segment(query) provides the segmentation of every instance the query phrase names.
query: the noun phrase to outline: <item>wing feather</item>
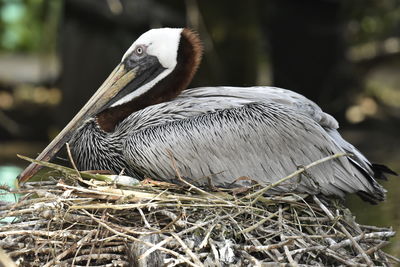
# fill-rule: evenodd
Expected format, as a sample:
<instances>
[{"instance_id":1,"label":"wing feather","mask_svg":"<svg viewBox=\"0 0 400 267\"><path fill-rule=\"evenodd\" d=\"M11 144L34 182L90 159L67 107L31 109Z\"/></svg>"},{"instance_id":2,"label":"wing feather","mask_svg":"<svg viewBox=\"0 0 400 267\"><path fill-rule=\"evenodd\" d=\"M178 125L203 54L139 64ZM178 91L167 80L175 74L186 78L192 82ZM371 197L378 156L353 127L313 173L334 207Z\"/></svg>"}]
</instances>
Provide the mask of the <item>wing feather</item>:
<instances>
[{"instance_id":1,"label":"wing feather","mask_svg":"<svg viewBox=\"0 0 400 267\"><path fill-rule=\"evenodd\" d=\"M336 119L330 115L322 111L322 109L315 103L302 95L290 90L275 87L261 86L255 86L253 87L204 87L189 89L184 91L179 98L182 99L189 97L194 97L203 98L204 96L211 97L222 97L222 102L226 102L227 98L236 100L239 103L244 101L253 102L273 102L292 107L300 112L306 113L310 117L324 127L335 129L339 128L339 125Z\"/></svg>"},{"instance_id":2,"label":"wing feather","mask_svg":"<svg viewBox=\"0 0 400 267\"><path fill-rule=\"evenodd\" d=\"M196 184L202 186L208 183L207 177L211 180L213 185L226 187L247 185L249 181L234 181L241 176L247 176L263 184L272 183L293 172L300 166L305 165L332 154L346 151L334 141L324 129L328 124L321 125L317 118L318 109L313 110L314 116L308 110L300 112L298 104L285 104L292 99L291 95L281 101L264 99L256 103L252 97L240 95L244 98L237 96L221 102L222 108L217 106L219 95L209 96L208 112L193 113L189 116L182 114L178 116L175 109L170 119L165 119L164 123L150 124L135 129L125 143L124 156L133 172L171 182L176 182L176 174L167 151L172 152L182 175ZM317 166L307 171L307 173L296 178L291 182L275 189L279 192L297 191L315 194L319 193L342 196L346 193L361 191L373 193L375 189L357 168L352 166L347 158L340 158ZM197 97L193 92L186 94L185 99ZM157 114L157 107L149 113Z\"/></svg>"}]
</instances>

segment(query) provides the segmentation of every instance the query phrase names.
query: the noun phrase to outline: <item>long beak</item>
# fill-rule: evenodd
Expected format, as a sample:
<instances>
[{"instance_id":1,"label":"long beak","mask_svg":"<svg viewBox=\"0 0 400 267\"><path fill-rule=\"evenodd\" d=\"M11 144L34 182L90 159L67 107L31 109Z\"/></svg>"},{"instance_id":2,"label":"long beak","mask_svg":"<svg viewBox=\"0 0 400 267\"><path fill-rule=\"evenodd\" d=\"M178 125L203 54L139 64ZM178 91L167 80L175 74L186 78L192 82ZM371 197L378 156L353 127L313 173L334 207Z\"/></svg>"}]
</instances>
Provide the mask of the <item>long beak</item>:
<instances>
[{"instance_id":1,"label":"long beak","mask_svg":"<svg viewBox=\"0 0 400 267\"><path fill-rule=\"evenodd\" d=\"M61 148L71 138L74 133L86 120L100 112L108 102L116 96L118 92L122 90L124 87L136 77L137 67L127 71L123 64L119 64L91 98L72 120L68 124L54 139L39 155L35 160L44 161L50 161L53 157ZM42 166L32 163L19 175L19 183L22 183L28 180L40 170Z\"/></svg>"}]
</instances>

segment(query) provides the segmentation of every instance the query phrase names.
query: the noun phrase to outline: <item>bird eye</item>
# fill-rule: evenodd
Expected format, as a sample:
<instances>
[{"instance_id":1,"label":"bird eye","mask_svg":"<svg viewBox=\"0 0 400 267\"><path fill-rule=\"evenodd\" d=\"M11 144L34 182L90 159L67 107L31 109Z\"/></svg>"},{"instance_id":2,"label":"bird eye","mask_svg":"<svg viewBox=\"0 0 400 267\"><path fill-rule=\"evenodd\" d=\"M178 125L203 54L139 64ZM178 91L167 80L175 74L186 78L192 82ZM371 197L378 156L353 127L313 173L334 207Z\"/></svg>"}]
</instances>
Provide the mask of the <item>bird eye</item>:
<instances>
[{"instance_id":1,"label":"bird eye","mask_svg":"<svg viewBox=\"0 0 400 267\"><path fill-rule=\"evenodd\" d=\"M137 48L136 46L135 53L136 55L141 56L144 52L144 47L140 46L138 46Z\"/></svg>"}]
</instances>

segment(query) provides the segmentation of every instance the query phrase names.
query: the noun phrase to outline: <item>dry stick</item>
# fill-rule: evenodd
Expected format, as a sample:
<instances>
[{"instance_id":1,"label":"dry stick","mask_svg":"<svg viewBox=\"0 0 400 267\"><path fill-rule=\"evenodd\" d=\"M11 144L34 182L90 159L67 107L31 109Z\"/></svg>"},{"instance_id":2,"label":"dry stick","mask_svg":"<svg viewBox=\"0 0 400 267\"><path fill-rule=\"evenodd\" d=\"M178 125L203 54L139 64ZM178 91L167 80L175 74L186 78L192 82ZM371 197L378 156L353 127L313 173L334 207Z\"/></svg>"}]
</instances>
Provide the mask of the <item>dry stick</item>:
<instances>
[{"instance_id":1,"label":"dry stick","mask_svg":"<svg viewBox=\"0 0 400 267\"><path fill-rule=\"evenodd\" d=\"M42 208L48 208L48 203L46 202L51 202L51 203L55 202L59 199L58 196L56 196L50 193L46 192L46 193L41 190L36 190L35 193L40 197L35 199L23 200L14 204L5 206L9 208L4 211L0 211L0 219L4 218L5 217L17 217L27 213L29 214ZM22 209L18 209L22 207L27 207L29 208ZM35 205L35 210L31 207ZM16 224L11 224L14 225Z\"/></svg>"},{"instance_id":2,"label":"dry stick","mask_svg":"<svg viewBox=\"0 0 400 267\"><path fill-rule=\"evenodd\" d=\"M71 186L62 184L59 185L62 187L74 189L80 193L91 193L95 194L99 196L107 195L116 197L120 197L132 195L137 199L149 199L150 201L143 204L138 203L142 205L148 205L146 206L152 205L152 200L155 200L167 202L176 202L177 200L186 201L195 201L205 203L210 203L210 199L206 199L199 196L189 196L181 194L177 195L171 194L163 194L166 196L163 196L160 194L156 196L154 193L149 193L137 190L130 190L116 189L106 190L102 187L97 186L97 190L83 189L85 188ZM235 205L228 201L221 199L219 200L215 198L211 200L214 203L220 203L234 207ZM114 204L110 206L127 205L125 204Z\"/></svg>"},{"instance_id":3,"label":"dry stick","mask_svg":"<svg viewBox=\"0 0 400 267\"><path fill-rule=\"evenodd\" d=\"M287 257L291 267L298 267L298 264L294 261L288 248L288 246L284 245L286 246L283 246L285 254Z\"/></svg>"},{"instance_id":4,"label":"dry stick","mask_svg":"<svg viewBox=\"0 0 400 267\"><path fill-rule=\"evenodd\" d=\"M301 220L300 222L298 214L296 207L295 209L294 207L293 211L294 215L293 216L297 226L299 227L300 232L303 232Z\"/></svg>"},{"instance_id":5,"label":"dry stick","mask_svg":"<svg viewBox=\"0 0 400 267\"><path fill-rule=\"evenodd\" d=\"M7 236L18 235L26 235L43 236L47 238L50 237L60 236L61 237L66 237L75 240L80 238L79 236L72 234L64 234L64 230L54 231L50 232L46 230L13 230L15 231L0 232L0 237Z\"/></svg>"},{"instance_id":6,"label":"dry stick","mask_svg":"<svg viewBox=\"0 0 400 267\"><path fill-rule=\"evenodd\" d=\"M97 248L93 248L95 249L89 248L81 249L80 251L82 255L91 254L96 254L113 253L117 254L118 253L120 254L126 251L126 245L115 245L113 246Z\"/></svg>"},{"instance_id":7,"label":"dry stick","mask_svg":"<svg viewBox=\"0 0 400 267\"><path fill-rule=\"evenodd\" d=\"M65 188L69 189L74 190L80 193L85 193L99 195L107 195L112 196L119 197L122 195L118 194L112 193L100 191L92 189L89 189L81 187L72 186L65 184L57 183L57 187ZM83 180L83 183L84 181L87 185L86 181Z\"/></svg>"},{"instance_id":8,"label":"dry stick","mask_svg":"<svg viewBox=\"0 0 400 267\"><path fill-rule=\"evenodd\" d=\"M325 246L324 247L324 248L320 250L319 251L327 256L331 257L342 263L343 263L349 266L367 266L354 261L352 260L354 259L347 259L343 258L347 255L343 255ZM312 242L310 243L316 245L314 246L319 246L319 243L318 243L311 239L308 239Z\"/></svg>"},{"instance_id":9,"label":"dry stick","mask_svg":"<svg viewBox=\"0 0 400 267\"><path fill-rule=\"evenodd\" d=\"M95 254L89 254L77 256L72 259L68 259L65 261L63 261L72 265L70 266L78 266L74 263L76 262L79 262L86 261L90 264L90 261L93 260L121 260L121 255L117 254L107 253L97 253ZM117 265L111 264L113 265L100 265L101 266L119 266ZM93 265L86 265L88 266L92 266ZM100 266L98 265L96 265L96 266Z\"/></svg>"},{"instance_id":10,"label":"dry stick","mask_svg":"<svg viewBox=\"0 0 400 267\"><path fill-rule=\"evenodd\" d=\"M250 203L252 204L256 203L261 196L267 191L272 188L302 173L308 169L315 166L323 163L327 161L335 159L343 156L347 156L349 154L345 153L338 153L333 155L323 158L301 168L289 175L279 180L278 181L263 188L258 191L248 195L244 196L244 198L248 198L257 197Z\"/></svg>"},{"instance_id":11,"label":"dry stick","mask_svg":"<svg viewBox=\"0 0 400 267\"><path fill-rule=\"evenodd\" d=\"M284 263L278 264L275 262L262 262L262 267L287 267L288 265ZM319 265L312 264L314 265L306 264L298 264L299 267L310 267L321 266Z\"/></svg>"},{"instance_id":12,"label":"dry stick","mask_svg":"<svg viewBox=\"0 0 400 267\"><path fill-rule=\"evenodd\" d=\"M146 227L151 230L159 230L157 229L153 229L155 228L151 227L145 216L145 215L140 207L137 208L137 209L139 212L143 220Z\"/></svg>"},{"instance_id":13,"label":"dry stick","mask_svg":"<svg viewBox=\"0 0 400 267\"><path fill-rule=\"evenodd\" d=\"M298 219L302 222L314 222L318 219L318 222L328 222L330 221L329 217L317 218L315 217L306 217L302 216L304 217L298 217ZM284 215L284 218L287 219L287 217L291 218L287 215Z\"/></svg>"},{"instance_id":14,"label":"dry stick","mask_svg":"<svg viewBox=\"0 0 400 267\"><path fill-rule=\"evenodd\" d=\"M172 221L166 226L162 229L166 229L171 226L175 224L176 225L183 228L184 227L186 226L186 223L180 219L184 216L184 213L182 212L181 211L179 215L177 215L170 211L166 210L160 210L156 213L159 213L170 218Z\"/></svg>"},{"instance_id":15,"label":"dry stick","mask_svg":"<svg viewBox=\"0 0 400 267\"><path fill-rule=\"evenodd\" d=\"M16 211L5 212L1 212L0 215L0 219L2 219L6 217L17 217L26 214L31 214L31 213L36 211L37 209L30 208L26 208L28 209L14 210ZM1 231L0 233L1 235Z\"/></svg>"},{"instance_id":16,"label":"dry stick","mask_svg":"<svg viewBox=\"0 0 400 267\"><path fill-rule=\"evenodd\" d=\"M286 240L279 243L274 244L257 246L251 245L233 245L234 248L244 250L250 252L268 251L269 250L280 248L286 245L290 245L293 241L294 240Z\"/></svg>"},{"instance_id":17,"label":"dry stick","mask_svg":"<svg viewBox=\"0 0 400 267\"><path fill-rule=\"evenodd\" d=\"M318 251L326 249L327 247L323 245L317 245L315 246L309 247L297 249L290 252L291 255L294 255L298 253L302 253L312 251Z\"/></svg>"},{"instance_id":18,"label":"dry stick","mask_svg":"<svg viewBox=\"0 0 400 267\"><path fill-rule=\"evenodd\" d=\"M278 232L280 233L279 236L281 241L285 241L286 239L283 233L283 227L282 204L279 204L278 217ZM284 252L290 264L291 263L293 262L293 258L289 255L291 254L288 255L288 251L287 247L285 250L286 244L284 247L283 245L284 251ZM298 266L293 266L296 267Z\"/></svg>"},{"instance_id":19,"label":"dry stick","mask_svg":"<svg viewBox=\"0 0 400 267\"><path fill-rule=\"evenodd\" d=\"M304 241L303 245L306 246L306 250L301 249L293 251L293 253L300 253L295 257L299 257L303 252L307 252L311 257L315 258L316 256L314 252L313 253L314 250L318 252L320 251L324 253L325 255L334 257L335 259L338 257L342 257L342 255L338 255L335 251L332 250L327 248L327 246L323 246L316 242L308 236L308 235L301 232L297 229L293 227L294 232L299 234L305 239L309 242L307 243ZM351 264L355 265L357 263L352 261L350 262L343 259L344 260L339 262L348 262L346 263ZM313 227L322 227L319 223L318 225ZM313 248L308 246L313 245Z\"/></svg>"},{"instance_id":20,"label":"dry stick","mask_svg":"<svg viewBox=\"0 0 400 267\"><path fill-rule=\"evenodd\" d=\"M382 231L388 230L388 228L384 227L371 226L367 225L362 225L358 224L359 227L362 228L373 231L381 232Z\"/></svg>"},{"instance_id":21,"label":"dry stick","mask_svg":"<svg viewBox=\"0 0 400 267\"><path fill-rule=\"evenodd\" d=\"M365 251L366 254L369 255L373 253L374 253L379 250L383 247L391 243L387 241L384 241L379 244ZM357 258L360 258L361 256L362 255L358 255Z\"/></svg>"},{"instance_id":22,"label":"dry stick","mask_svg":"<svg viewBox=\"0 0 400 267\"><path fill-rule=\"evenodd\" d=\"M213 239L209 239L209 243L211 248L211 251L214 257L215 261L217 267L221 267L222 266L221 263L219 253L216 247Z\"/></svg>"},{"instance_id":23,"label":"dry stick","mask_svg":"<svg viewBox=\"0 0 400 267\"><path fill-rule=\"evenodd\" d=\"M189 248L184 242L177 234L173 233L170 234L180 243L180 244L184 250L187 255L191 257L196 265L200 266L204 266L199 259Z\"/></svg>"},{"instance_id":24,"label":"dry stick","mask_svg":"<svg viewBox=\"0 0 400 267\"><path fill-rule=\"evenodd\" d=\"M68 207L72 210L98 209L107 209L120 210L131 209L139 207L145 208L148 207L152 208L156 207L160 208L161 207L172 207L174 208L178 205L175 203L166 203L164 204L162 203L155 205L156 204L148 205L145 203L129 204L118 204L116 205L104 203L98 203L100 204L74 205L70 207ZM209 208L214 208L218 207L227 208L232 208L232 205L224 204L200 204L195 203L191 204L180 204L181 207L186 207ZM245 209L250 207L247 206L237 206L234 208L241 208ZM257 211L261 210L260 209L252 208L252 210Z\"/></svg>"},{"instance_id":25,"label":"dry stick","mask_svg":"<svg viewBox=\"0 0 400 267\"><path fill-rule=\"evenodd\" d=\"M30 253L36 255L45 254L42 256L49 255L50 255L54 253L54 248L52 247L43 248L45 247L38 248L36 247L32 247L30 248L19 249L17 250L8 252L8 255L13 258L21 256L25 256ZM53 244L53 242L44 242L43 240L44 243L49 244ZM56 244L60 244L61 242L60 242ZM65 243L63 243L61 244L65 245ZM71 245L73 244L69 244L67 245ZM40 243L41 242L37 243L40 244Z\"/></svg>"},{"instance_id":26,"label":"dry stick","mask_svg":"<svg viewBox=\"0 0 400 267\"><path fill-rule=\"evenodd\" d=\"M70 161L72 165L74 170L75 170L77 174L80 178L81 179L83 180L79 171L76 166L75 162L74 162L70 148L69 144L67 141L66 145L68 156Z\"/></svg>"},{"instance_id":27,"label":"dry stick","mask_svg":"<svg viewBox=\"0 0 400 267\"><path fill-rule=\"evenodd\" d=\"M208 243L209 238L211 233L215 226L215 224L211 225L208 229L206 234L202 242L200 243L199 248L200 249L205 248Z\"/></svg>"},{"instance_id":28,"label":"dry stick","mask_svg":"<svg viewBox=\"0 0 400 267\"><path fill-rule=\"evenodd\" d=\"M400 263L400 259L387 253L383 252L382 252L384 256L385 256L390 259L398 263Z\"/></svg>"},{"instance_id":29,"label":"dry stick","mask_svg":"<svg viewBox=\"0 0 400 267\"><path fill-rule=\"evenodd\" d=\"M243 233L243 235L246 239L251 241L254 245L252 245L256 247L260 247L262 246L261 242L257 239L253 237L253 235L248 232L247 233ZM232 216L229 214L225 215L234 223L235 223L239 230L241 231L243 230L239 224L234 218L235 217L241 214L241 212L239 212L239 213L233 216ZM272 250L276 255L276 261L279 261L280 255L280 254L274 247ZM275 258L267 251L262 251L265 253L272 259L275 260Z\"/></svg>"},{"instance_id":30,"label":"dry stick","mask_svg":"<svg viewBox=\"0 0 400 267\"><path fill-rule=\"evenodd\" d=\"M359 235L353 238L354 241L358 241L362 239L374 239L383 238L392 237L397 233L390 231L386 232L379 232L364 234ZM337 249L351 244L352 242L352 240L351 239L347 239L328 247L334 250L338 250Z\"/></svg>"},{"instance_id":31,"label":"dry stick","mask_svg":"<svg viewBox=\"0 0 400 267\"><path fill-rule=\"evenodd\" d=\"M93 231L90 232L90 233L85 236L80 240L65 251L60 254L50 261L46 263L46 264L42 266L45 267L53 266L56 262L61 260L61 259L69 254L77 248L77 247L82 245L82 244L87 242L87 240L89 240L93 233Z\"/></svg>"},{"instance_id":32,"label":"dry stick","mask_svg":"<svg viewBox=\"0 0 400 267\"><path fill-rule=\"evenodd\" d=\"M309 234L311 235L307 235L307 238L316 239L321 239L333 237L338 237L338 235L336 234L325 234L317 235L313 235ZM305 237L301 235L293 235L291 236L286 236L287 239L301 239ZM300 229L299 231L301 231Z\"/></svg>"},{"instance_id":33,"label":"dry stick","mask_svg":"<svg viewBox=\"0 0 400 267\"><path fill-rule=\"evenodd\" d=\"M97 239L98 239L101 232L101 228L100 225L97 225L97 230L94 238ZM93 242L91 245L90 250L89 256L90 255L92 255L95 248L95 244L97 244ZM79 246L79 247L72 262L72 266L74 266L75 262L75 257L77 256L78 250L81 250L82 246ZM90 266L89 265L91 261L91 258L89 258L86 264L86 266ZM105 212L104 210L102 216L104 216ZM99 253L98 253L96 254L101 254Z\"/></svg>"},{"instance_id":34,"label":"dry stick","mask_svg":"<svg viewBox=\"0 0 400 267\"><path fill-rule=\"evenodd\" d=\"M263 266L257 259L245 251L241 250L243 251L240 251L240 253L241 255L252 263L252 266L259 267Z\"/></svg>"},{"instance_id":35,"label":"dry stick","mask_svg":"<svg viewBox=\"0 0 400 267\"><path fill-rule=\"evenodd\" d=\"M101 225L111 232L119 236L124 237L134 242L139 242L151 248L156 246L155 244L145 241L142 240L126 234L124 233L119 232L109 226L105 223L95 217L91 214L85 210L81 210L89 216L99 224ZM191 262L187 259L178 253L172 250L162 247L158 247L157 249L170 254L182 260L186 263L192 266L196 267L196 265Z\"/></svg>"},{"instance_id":36,"label":"dry stick","mask_svg":"<svg viewBox=\"0 0 400 267\"><path fill-rule=\"evenodd\" d=\"M370 258L365 254L365 252L357 242L342 224L338 221L337 220L337 225L341 228L342 232L351 240L353 245L358 251L362 256L364 260L367 264L368 266L372 266L374 265ZM335 219L333 215L325 205L314 195L313 198L314 200L320 207L329 217L332 221L335 221Z\"/></svg>"},{"instance_id":37,"label":"dry stick","mask_svg":"<svg viewBox=\"0 0 400 267\"><path fill-rule=\"evenodd\" d=\"M176 224L176 225L180 227L184 227L184 226L180 220L183 216L184 215L182 212L178 215L180 216L177 216L170 222L164 227L160 230L157 232L160 233L165 232L172 226Z\"/></svg>"},{"instance_id":38,"label":"dry stick","mask_svg":"<svg viewBox=\"0 0 400 267\"><path fill-rule=\"evenodd\" d=\"M267 217L263 218L262 220L251 226L240 231L238 234L242 234L250 232L256 229L260 226L264 224L266 221L271 219L279 214L279 211L278 211L274 213L273 213ZM290 208L289 207L286 207L282 210L286 210Z\"/></svg>"},{"instance_id":39,"label":"dry stick","mask_svg":"<svg viewBox=\"0 0 400 267\"><path fill-rule=\"evenodd\" d=\"M74 162L70 148L69 143L66 143L66 146L69 159L73 167L73 168L76 172L78 176L78 180L81 182L90 186L93 186L93 184L88 181L85 181L82 177L79 171L76 166L75 162Z\"/></svg>"},{"instance_id":40,"label":"dry stick","mask_svg":"<svg viewBox=\"0 0 400 267\"><path fill-rule=\"evenodd\" d=\"M345 260L342 255L339 254L339 255L335 252L331 250L323 250L322 252L326 255L335 259L339 262L343 263L348 266L364 266L360 264L355 262L351 259Z\"/></svg>"},{"instance_id":41,"label":"dry stick","mask_svg":"<svg viewBox=\"0 0 400 267\"><path fill-rule=\"evenodd\" d=\"M154 247L149 248L146 252L139 256L139 260L143 259L150 255L151 253L160 248L165 244L172 240L173 239L172 235L171 237L166 238L153 246ZM199 224L193 226L189 228L178 233L178 235L183 235L187 233L191 232L201 227L210 223L212 223L216 220L208 220L210 221L203 222ZM226 215L221 217L218 219L222 220L229 217L231 215Z\"/></svg>"},{"instance_id":42,"label":"dry stick","mask_svg":"<svg viewBox=\"0 0 400 267\"><path fill-rule=\"evenodd\" d=\"M74 162L70 148L69 143L66 143L67 153L70 161L73 167L73 168L76 172L78 176L78 180L83 183L90 186L93 186L93 184L88 181L85 181L82 177L79 171L76 166L75 162Z\"/></svg>"},{"instance_id":43,"label":"dry stick","mask_svg":"<svg viewBox=\"0 0 400 267\"><path fill-rule=\"evenodd\" d=\"M162 191L157 195L156 195L147 202L148 203L150 204L151 203L155 200L159 199L163 195L167 192L168 192L168 188Z\"/></svg>"}]
</instances>

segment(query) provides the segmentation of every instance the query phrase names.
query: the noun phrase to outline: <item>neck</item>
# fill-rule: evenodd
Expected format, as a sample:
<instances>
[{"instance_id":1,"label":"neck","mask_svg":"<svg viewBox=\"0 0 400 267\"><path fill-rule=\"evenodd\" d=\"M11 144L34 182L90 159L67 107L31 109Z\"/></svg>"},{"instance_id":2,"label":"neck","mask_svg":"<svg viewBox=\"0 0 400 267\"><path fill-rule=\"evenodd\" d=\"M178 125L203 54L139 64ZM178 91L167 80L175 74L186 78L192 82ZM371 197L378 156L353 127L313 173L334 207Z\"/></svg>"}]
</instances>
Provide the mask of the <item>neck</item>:
<instances>
[{"instance_id":1,"label":"neck","mask_svg":"<svg viewBox=\"0 0 400 267\"><path fill-rule=\"evenodd\" d=\"M112 132L118 124L131 114L146 107L171 100L181 93L181 91L187 88L193 77L198 67L201 60L202 49L198 38L196 34L188 29L184 29L181 34L180 45L179 43L177 62L176 66L172 72L152 88L142 95L124 104L106 109L97 115L96 119L101 129L107 132Z\"/></svg>"}]
</instances>

